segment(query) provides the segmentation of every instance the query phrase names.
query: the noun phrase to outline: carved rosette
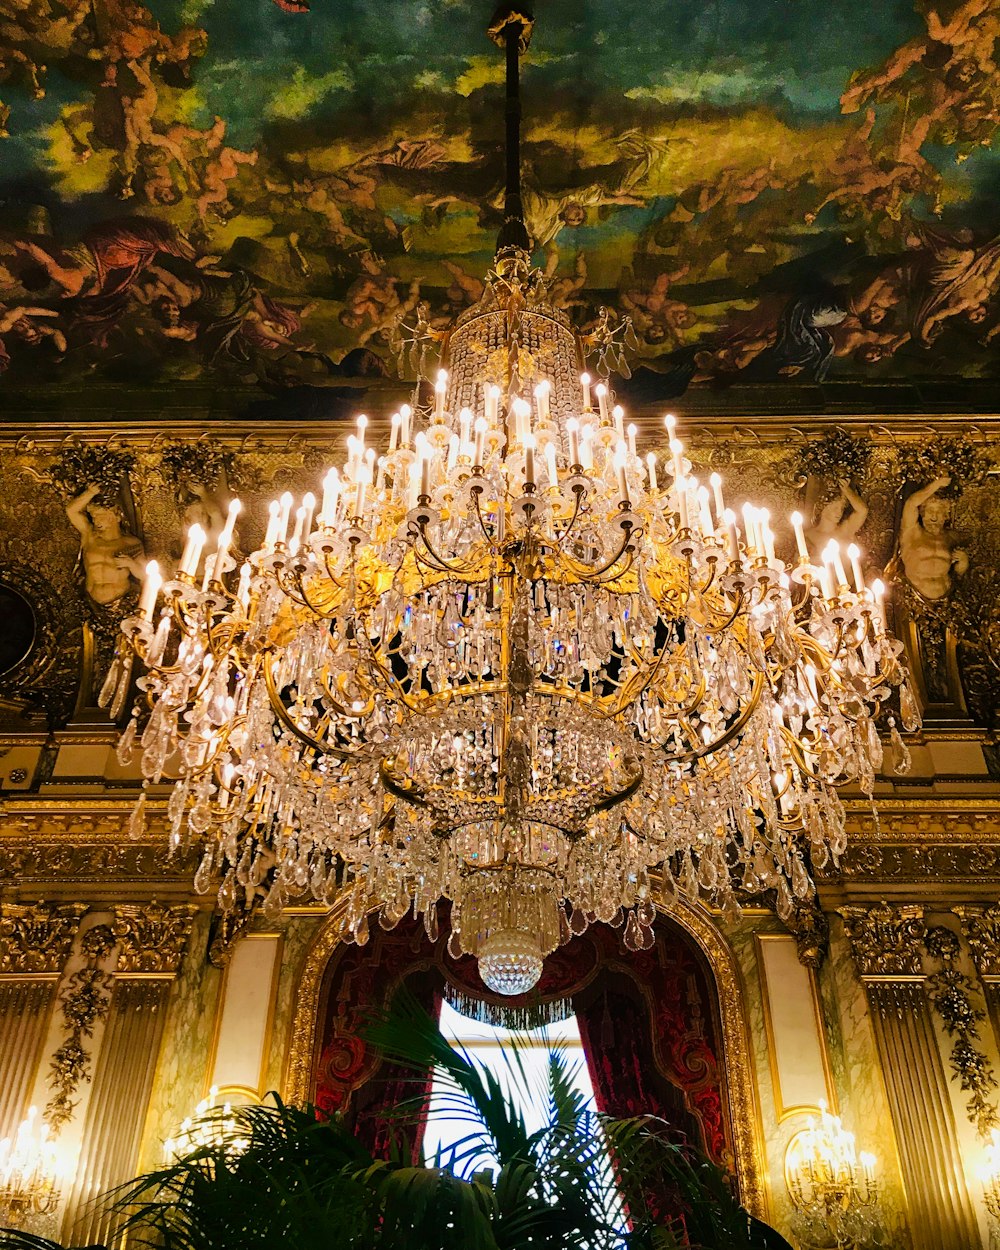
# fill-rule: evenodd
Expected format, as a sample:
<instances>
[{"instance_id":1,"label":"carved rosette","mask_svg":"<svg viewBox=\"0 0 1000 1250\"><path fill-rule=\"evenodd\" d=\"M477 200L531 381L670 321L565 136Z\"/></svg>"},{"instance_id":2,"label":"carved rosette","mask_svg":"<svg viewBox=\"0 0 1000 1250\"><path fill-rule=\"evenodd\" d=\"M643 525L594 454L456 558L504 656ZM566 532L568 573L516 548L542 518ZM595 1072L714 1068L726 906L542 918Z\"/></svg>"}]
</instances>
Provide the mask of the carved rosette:
<instances>
[{"instance_id":1,"label":"carved rosette","mask_svg":"<svg viewBox=\"0 0 1000 1250\"><path fill-rule=\"evenodd\" d=\"M910 979L922 976L921 946L925 933L922 907L918 905L893 906L884 903L871 907L850 906L839 909L857 968L863 979Z\"/></svg>"},{"instance_id":2,"label":"carved rosette","mask_svg":"<svg viewBox=\"0 0 1000 1250\"><path fill-rule=\"evenodd\" d=\"M83 904L56 905L41 902L32 905L0 904L0 974L31 975L58 975L65 965L82 916L87 909Z\"/></svg>"},{"instance_id":3,"label":"carved rosette","mask_svg":"<svg viewBox=\"0 0 1000 1250\"><path fill-rule=\"evenodd\" d=\"M147 904L119 906L115 908L115 918L112 927L113 936L119 948L117 975L138 975L171 976L176 974L187 943L196 909L187 905L168 907L153 900Z\"/></svg>"},{"instance_id":4,"label":"carved rosette","mask_svg":"<svg viewBox=\"0 0 1000 1250\"><path fill-rule=\"evenodd\" d=\"M1000 978L1000 903L989 907L973 905L960 906L953 909L960 919L964 936L972 956L978 976L982 978Z\"/></svg>"}]
</instances>

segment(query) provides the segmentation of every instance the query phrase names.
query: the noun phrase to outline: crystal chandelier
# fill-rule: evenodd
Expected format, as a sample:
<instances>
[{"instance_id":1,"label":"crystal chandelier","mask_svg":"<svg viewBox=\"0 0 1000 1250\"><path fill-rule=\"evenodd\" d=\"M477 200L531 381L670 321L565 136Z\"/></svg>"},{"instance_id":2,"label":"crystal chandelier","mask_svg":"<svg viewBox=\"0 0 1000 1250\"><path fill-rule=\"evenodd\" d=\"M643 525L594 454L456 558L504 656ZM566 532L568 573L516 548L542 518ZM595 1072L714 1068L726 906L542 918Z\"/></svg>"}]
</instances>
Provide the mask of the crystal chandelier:
<instances>
[{"instance_id":1,"label":"crystal chandelier","mask_svg":"<svg viewBox=\"0 0 1000 1250\"><path fill-rule=\"evenodd\" d=\"M22 1218L26 1216L47 1214L56 1207L63 1172L59 1150L44 1121L39 1119L37 1108L31 1107L26 1118L19 1127L14 1137L0 1140L0 1211L9 1218Z\"/></svg>"},{"instance_id":2,"label":"crystal chandelier","mask_svg":"<svg viewBox=\"0 0 1000 1250\"><path fill-rule=\"evenodd\" d=\"M240 1127L229 1102L225 1102L220 1106L217 1102L219 1090L213 1084L207 1097L199 1101L192 1116L185 1117L174 1137L166 1139L164 1143L164 1159L168 1165L180 1160L184 1160L197 1153L215 1153L224 1148L232 1155L244 1154L249 1145L249 1140L240 1133Z\"/></svg>"},{"instance_id":3,"label":"crystal chandelier","mask_svg":"<svg viewBox=\"0 0 1000 1250\"><path fill-rule=\"evenodd\" d=\"M875 1174L876 1159L871 1153L856 1151L854 1134L844 1130L840 1118L829 1113L825 1102L821 1100L819 1124L810 1118L807 1128L796 1134L789 1143L785 1159L786 1182L793 1205L808 1227L814 1245L856 1248L874 1231L874 1213L878 1198Z\"/></svg>"},{"instance_id":4,"label":"crystal chandelier","mask_svg":"<svg viewBox=\"0 0 1000 1250\"><path fill-rule=\"evenodd\" d=\"M395 413L382 455L369 445L368 420L359 416L342 468L329 470L320 495L272 502L264 544L238 567L230 554L238 500L212 553L200 528L191 527L180 565L165 581L151 563L138 614L125 621L124 633L144 665L148 720L130 722L119 749L126 759L140 734L145 778L156 784L172 767L179 776L169 806L172 840L204 844L197 888L221 872L220 907L248 908L265 896L276 909L293 897L346 898L345 933L363 944L372 911L390 929L412 908L436 939L439 899L451 901L449 952L477 956L484 982L499 993L521 993L537 983L545 956L596 918L623 927L627 949L650 947L654 914L650 876L731 909L740 895L771 891L783 917L813 893L811 870L835 861L846 845L837 785L856 781L869 793L883 754L874 718L892 687L904 682L899 643L887 636L880 583L866 587L854 548L849 580L835 542L814 565L795 516L796 560L779 559L768 511L746 504L739 515L726 507L718 474L701 485L667 416L668 450L643 456L606 379L581 375L582 344L531 264L518 184L518 57L531 31L527 17L507 12L492 31L507 52L508 184L506 218L484 298L460 317L446 342L431 402Z\"/></svg>"}]
</instances>

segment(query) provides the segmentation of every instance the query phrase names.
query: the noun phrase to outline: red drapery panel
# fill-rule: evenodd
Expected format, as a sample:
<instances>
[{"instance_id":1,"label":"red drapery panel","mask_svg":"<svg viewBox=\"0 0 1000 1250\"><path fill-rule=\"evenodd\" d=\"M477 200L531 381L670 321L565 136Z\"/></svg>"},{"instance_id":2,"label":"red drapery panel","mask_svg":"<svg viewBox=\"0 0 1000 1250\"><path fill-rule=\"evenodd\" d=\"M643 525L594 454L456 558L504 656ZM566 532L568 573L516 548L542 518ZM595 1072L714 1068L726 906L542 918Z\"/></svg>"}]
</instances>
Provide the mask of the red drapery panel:
<instances>
[{"instance_id":1,"label":"red drapery panel","mask_svg":"<svg viewBox=\"0 0 1000 1250\"><path fill-rule=\"evenodd\" d=\"M445 953L448 928L443 907L438 941L432 945L420 924L409 918L389 933L374 926L367 947L345 946L333 956L324 984L318 1058L314 1073L316 1106L325 1111L339 1110L352 1117L370 1142L385 1150L391 1123L384 1110L414 1093L413 1077L387 1064L380 1072L377 1058L357 1035L368 1011L386 1004L403 980L432 1013L438 1011L441 994L456 996L498 1013L567 1000L576 1012L599 1107L614 1115L657 1114L726 1168L733 1163L720 1051L718 1007L707 971L689 938L668 920L657 923L655 947L632 955L621 948L619 930L596 923L550 956L541 983L531 995L508 999L489 993L479 978L475 959L450 960Z\"/></svg>"}]
</instances>

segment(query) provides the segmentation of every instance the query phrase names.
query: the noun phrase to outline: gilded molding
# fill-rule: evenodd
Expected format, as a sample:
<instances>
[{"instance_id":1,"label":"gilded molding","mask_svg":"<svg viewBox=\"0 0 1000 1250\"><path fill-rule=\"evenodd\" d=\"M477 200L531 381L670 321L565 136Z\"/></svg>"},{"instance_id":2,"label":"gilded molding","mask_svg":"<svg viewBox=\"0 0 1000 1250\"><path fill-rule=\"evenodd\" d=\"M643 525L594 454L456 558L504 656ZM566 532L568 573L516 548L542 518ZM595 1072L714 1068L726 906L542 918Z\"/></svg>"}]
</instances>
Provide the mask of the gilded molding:
<instances>
[{"instance_id":1,"label":"gilded molding","mask_svg":"<svg viewBox=\"0 0 1000 1250\"><path fill-rule=\"evenodd\" d=\"M118 960L116 971L117 975L175 975L186 947L196 908L187 905L168 907L151 900L148 904L117 906L114 910L115 917L110 929L118 948Z\"/></svg>"},{"instance_id":2,"label":"gilded molding","mask_svg":"<svg viewBox=\"0 0 1000 1250\"><path fill-rule=\"evenodd\" d=\"M706 958L718 992L722 1025L723 1070L726 1074L734 1148L736 1177L742 1202L752 1214L764 1219L768 1216L761 1126L743 985L736 960L726 940L709 917L701 910L669 895L657 900L658 909L685 930L695 941ZM342 941L342 917L349 899L342 895L334 904L306 953L298 984L295 1013L293 1017L284 1095L289 1102L306 1104L312 1096L312 1076L322 981L331 956Z\"/></svg>"},{"instance_id":3,"label":"gilded molding","mask_svg":"<svg viewBox=\"0 0 1000 1250\"><path fill-rule=\"evenodd\" d=\"M87 908L84 904L55 905L40 902L30 905L0 903L0 974L19 974L58 975L63 969L82 917Z\"/></svg>"},{"instance_id":4,"label":"gilded molding","mask_svg":"<svg viewBox=\"0 0 1000 1250\"><path fill-rule=\"evenodd\" d=\"M99 966L112 951L115 941L110 925L96 925L87 930L81 938L81 948L86 960L85 965L70 976L60 996L61 1013L66 1030L65 1040L54 1053L49 1066L54 1089L45 1108L44 1119L56 1132L71 1118L76 1105L73 1096L81 1082L90 1080L90 1055L83 1042L92 1037L96 1025L109 1011L112 976Z\"/></svg>"},{"instance_id":5,"label":"gilded molding","mask_svg":"<svg viewBox=\"0 0 1000 1250\"><path fill-rule=\"evenodd\" d=\"M784 922L786 926L795 938L799 962L807 967L818 969L822 966L828 951L829 935L829 925L826 917L818 903L798 903Z\"/></svg>"},{"instance_id":6,"label":"gilded molding","mask_svg":"<svg viewBox=\"0 0 1000 1250\"><path fill-rule=\"evenodd\" d=\"M1000 881L1000 845L948 844L901 844L872 844L850 845L840 861L839 872L821 876L821 880L882 881L916 882L928 880L978 883Z\"/></svg>"},{"instance_id":7,"label":"gilded molding","mask_svg":"<svg viewBox=\"0 0 1000 1250\"><path fill-rule=\"evenodd\" d=\"M893 906L883 903L872 907L848 906L839 909L855 962L862 979L872 978L885 979L922 977L921 947L925 934L923 909L920 905Z\"/></svg>"},{"instance_id":8,"label":"gilded molding","mask_svg":"<svg viewBox=\"0 0 1000 1250\"><path fill-rule=\"evenodd\" d=\"M978 976L991 978L1000 977L1000 903L989 906L964 905L953 908L953 912L960 918L963 934L969 947Z\"/></svg>"}]
</instances>

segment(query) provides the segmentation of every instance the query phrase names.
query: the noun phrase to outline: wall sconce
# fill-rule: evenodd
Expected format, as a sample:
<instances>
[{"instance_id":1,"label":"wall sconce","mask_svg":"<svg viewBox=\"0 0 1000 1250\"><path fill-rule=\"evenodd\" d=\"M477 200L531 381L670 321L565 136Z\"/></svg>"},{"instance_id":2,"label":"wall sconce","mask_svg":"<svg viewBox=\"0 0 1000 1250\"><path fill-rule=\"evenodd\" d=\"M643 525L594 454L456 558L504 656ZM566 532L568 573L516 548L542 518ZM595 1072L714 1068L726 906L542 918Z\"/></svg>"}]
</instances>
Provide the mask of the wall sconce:
<instances>
[{"instance_id":1,"label":"wall sconce","mask_svg":"<svg viewBox=\"0 0 1000 1250\"><path fill-rule=\"evenodd\" d=\"M50 1214L58 1204L61 1183L69 1172L46 1122L40 1118L36 1106L31 1108L14 1136L0 1140L0 1214L12 1223L34 1216Z\"/></svg>"},{"instance_id":2,"label":"wall sconce","mask_svg":"<svg viewBox=\"0 0 1000 1250\"><path fill-rule=\"evenodd\" d=\"M813 1119L789 1141L785 1155L786 1186L802 1227L800 1238L804 1246L859 1250L876 1229L875 1210L878 1198L874 1154L856 1151L854 1134L844 1130L840 1118L829 1114L826 1103L820 1099L820 1118L818 1123Z\"/></svg>"}]
</instances>

